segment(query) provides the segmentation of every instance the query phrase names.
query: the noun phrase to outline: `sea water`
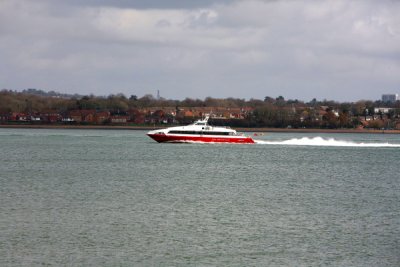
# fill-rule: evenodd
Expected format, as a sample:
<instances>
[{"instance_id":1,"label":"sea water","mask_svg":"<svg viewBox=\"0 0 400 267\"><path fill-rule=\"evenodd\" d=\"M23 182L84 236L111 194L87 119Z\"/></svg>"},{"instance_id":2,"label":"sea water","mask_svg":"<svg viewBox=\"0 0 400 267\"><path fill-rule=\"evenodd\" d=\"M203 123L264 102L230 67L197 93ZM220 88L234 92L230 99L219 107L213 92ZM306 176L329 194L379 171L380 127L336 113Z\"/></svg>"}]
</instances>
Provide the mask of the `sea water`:
<instances>
[{"instance_id":1,"label":"sea water","mask_svg":"<svg viewBox=\"0 0 400 267\"><path fill-rule=\"evenodd\" d=\"M144 131L110 130L0 129L0 266L400 266L400 135L270 133L256 137L258 144L159 144L147 137Z\"/></svg>"}]
</instances>

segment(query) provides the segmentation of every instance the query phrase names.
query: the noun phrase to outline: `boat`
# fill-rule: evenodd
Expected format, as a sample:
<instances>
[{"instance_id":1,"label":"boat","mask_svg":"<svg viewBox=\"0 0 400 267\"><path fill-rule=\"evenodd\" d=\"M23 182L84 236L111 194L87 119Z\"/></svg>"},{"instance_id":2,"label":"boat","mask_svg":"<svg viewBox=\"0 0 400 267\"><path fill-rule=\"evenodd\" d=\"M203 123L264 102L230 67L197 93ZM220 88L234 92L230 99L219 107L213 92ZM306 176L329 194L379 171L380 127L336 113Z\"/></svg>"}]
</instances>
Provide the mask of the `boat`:
<instances>
[{"instance_id":1,"label":"boat","mask_svg":"<svg viewBox=\"0 0 400 267\"><path fill-rule=\"evenodd\" d=\"M179 126L149 131L147 135L156 141L160 143L166 142L173 143L234 143L251 144L256 142L250 137L246 136L242 134L237 133L237 131L228 127L218 127L210 126L208 123L209 116L206 116L204 119L198 120L192 124L185 126Z\"/></svg>"}]
</instances>

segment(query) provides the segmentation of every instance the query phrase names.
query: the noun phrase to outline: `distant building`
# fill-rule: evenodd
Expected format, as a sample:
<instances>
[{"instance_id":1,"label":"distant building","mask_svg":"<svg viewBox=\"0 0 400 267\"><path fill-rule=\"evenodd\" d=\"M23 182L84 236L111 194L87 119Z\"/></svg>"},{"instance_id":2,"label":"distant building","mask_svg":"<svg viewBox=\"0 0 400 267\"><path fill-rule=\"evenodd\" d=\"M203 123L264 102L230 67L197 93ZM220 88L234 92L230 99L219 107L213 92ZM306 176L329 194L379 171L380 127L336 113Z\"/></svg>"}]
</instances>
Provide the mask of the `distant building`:
<instances>
[{"instance_id":1,"label":"distant building","mask_svg":"<svg viewBox=\"0 0 400 267\"><path fill-rule=\"evenodd\" d=\"M383 94L382 97L382 101L385 102L394 102L398 100L400 100L399 95L397 94Z\"/></svg>"},{"instance_id":2,"label":"distant building","mask_svg":"<svg viewBox=\"0 0 400 267\"><path fill-rule=\"evenodd\" d=\"M129 118L129 116L125 115L114 115L110 116L110 119L111 123L118 124L126 124L128 122Z\"/></svg>"},{"instance_id":3,"label":"distant building","mask_svg":"<svg viewBox=\"0 0 400 267\"><path fill-rule=\"evenodd\" d=\"M378 108L374 108L374 113L377 114L381 113L384 114L388 114L392 109L393 111L393 108L379 107Z\"/></svg>"}]
</instances>

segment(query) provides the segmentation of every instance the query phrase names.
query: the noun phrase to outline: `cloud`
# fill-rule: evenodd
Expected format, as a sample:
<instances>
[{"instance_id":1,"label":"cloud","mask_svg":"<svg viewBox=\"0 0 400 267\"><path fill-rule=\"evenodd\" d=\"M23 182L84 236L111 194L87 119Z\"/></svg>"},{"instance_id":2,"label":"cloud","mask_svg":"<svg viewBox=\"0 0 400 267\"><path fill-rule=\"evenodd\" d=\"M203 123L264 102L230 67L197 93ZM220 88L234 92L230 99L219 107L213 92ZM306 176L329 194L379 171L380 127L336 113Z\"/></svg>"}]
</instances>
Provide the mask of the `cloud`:
<instances>
[{"instance_id":1,"label":"cloud","mask_svg":"<svg viewBox=\"0 0 400 267\"><path fill-rule=\"evenodd\" d=\"M93 7L100 7L98 6L107 7L129 9L188 9L208 7L214 5L218 3L230 3L235 2L232 0L206 0L198 1L176 0L170 0L166 1L162 0L115 0L111 1L107 0L87 0L83 1L79 0L69 0L68 5L78 6ZM53 4L55 1L58 5L63 3L66 1L60 0L52 0ZM37 0L46 2L49 0Z\"/></svg>"},{"instance_id":2,"label":"cloud","mask_svg":"<svg viewBox=\"0 0 400 267\"><path fill-rule=\"evenodd\" d=\"M397 15L400 10L400 3L391 1L250 1L205 1L202 5L186 3L194 1L156 1L144 2L128 1L87 1L83 5L78 1L10 1L0 1L0 55L4 63L0 67L1 88L19 89L33 87L51 90L105 94L120 92L141 95L161 90L166 97L175 98L215 96L245 98L283 95L289 98L310 99L314 97L341 100L367 98L378 98L382 92L396 91L400 80L400 19Z\"/></svg>"}]
</instances>

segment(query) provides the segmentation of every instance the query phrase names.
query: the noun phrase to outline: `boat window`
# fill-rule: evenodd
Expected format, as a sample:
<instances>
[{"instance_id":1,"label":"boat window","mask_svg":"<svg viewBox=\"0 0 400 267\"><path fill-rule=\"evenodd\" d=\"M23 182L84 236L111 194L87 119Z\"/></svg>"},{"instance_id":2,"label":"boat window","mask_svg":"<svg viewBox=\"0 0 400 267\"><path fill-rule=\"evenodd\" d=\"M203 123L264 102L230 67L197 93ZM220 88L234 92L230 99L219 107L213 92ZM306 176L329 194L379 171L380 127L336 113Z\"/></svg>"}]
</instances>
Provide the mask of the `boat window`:
<instances>
[{"instance_id":1,"label":"boat window","mask_svg":"<svg viewBox=\"0 0 400 267\"><path fill-rule=\"evenodd\" d=\"M170 133L168 134L179 134L196 135L230 135L230 132L219 132L201 131L187 131L177 130L173 130L168 132Z\"/></svg>"},{"instance_id":2,"label":"boat window","mask_svg":"<svg viewBox=\"0 0 400 267\"><path fill-rule=\"evenodd\" d=\"M205 125L205 123L199 122L194 125Z\"/></svg>"}]
</instances>

